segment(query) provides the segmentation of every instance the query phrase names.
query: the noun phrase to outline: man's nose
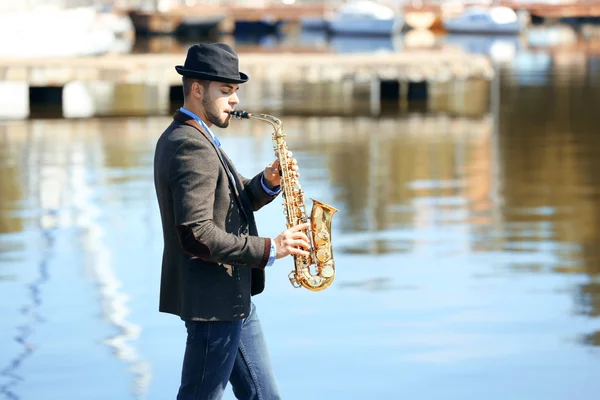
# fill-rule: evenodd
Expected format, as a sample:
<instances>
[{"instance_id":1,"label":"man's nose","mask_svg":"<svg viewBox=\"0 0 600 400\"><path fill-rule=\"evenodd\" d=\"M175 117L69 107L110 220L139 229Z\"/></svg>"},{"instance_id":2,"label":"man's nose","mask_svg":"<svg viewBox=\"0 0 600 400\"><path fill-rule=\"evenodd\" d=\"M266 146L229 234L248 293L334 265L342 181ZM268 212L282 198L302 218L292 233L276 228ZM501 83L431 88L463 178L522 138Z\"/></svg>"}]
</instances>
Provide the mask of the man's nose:
<instances>
[{"instance_id":1,"label":"man's nose","mask_svg":"<svg viewBox=\"0 0 600 400\"><path fill-rule=\"evenodd\" d=\"M239 99L237 95L237 93L232 93L234 94L230 97L230 101L229 102L234 105L239 103Z\"/></svg>"}]
</instances>

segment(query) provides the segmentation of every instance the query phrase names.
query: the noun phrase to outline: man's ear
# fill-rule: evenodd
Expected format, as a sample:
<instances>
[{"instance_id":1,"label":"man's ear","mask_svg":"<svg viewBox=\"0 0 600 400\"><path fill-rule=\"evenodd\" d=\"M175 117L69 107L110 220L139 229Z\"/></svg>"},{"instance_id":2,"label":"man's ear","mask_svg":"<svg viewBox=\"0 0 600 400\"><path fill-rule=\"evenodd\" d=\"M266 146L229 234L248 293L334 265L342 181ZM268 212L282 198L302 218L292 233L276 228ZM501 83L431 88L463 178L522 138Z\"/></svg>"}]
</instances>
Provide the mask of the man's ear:
<instances>
[{"instance_id":1,"label":"man's ear","mask_svg":"<svg viewBox=\"0 0 600 400\"><path fill-rule=\"evenodd\" d=\"M192 92L194 96L200 99L203 99L204 95L204 90L205 90L204 86L197 81L195 81L192 86Z\"/></svg>"}]
</instances>

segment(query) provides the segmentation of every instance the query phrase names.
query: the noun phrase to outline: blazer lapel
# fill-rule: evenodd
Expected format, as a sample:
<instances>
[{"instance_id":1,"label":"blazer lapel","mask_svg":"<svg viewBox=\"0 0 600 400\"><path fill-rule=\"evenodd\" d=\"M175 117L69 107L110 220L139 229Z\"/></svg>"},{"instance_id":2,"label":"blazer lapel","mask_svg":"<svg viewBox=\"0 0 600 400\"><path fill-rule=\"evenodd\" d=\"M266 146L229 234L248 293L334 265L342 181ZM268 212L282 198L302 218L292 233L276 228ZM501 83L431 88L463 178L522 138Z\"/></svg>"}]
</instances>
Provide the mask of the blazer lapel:
<instances>
[{"instance_id":1,"label":"blazer lapel","mask_svg":"<svg viewBox=\"0 0 600 400\"><path fill-rule=\"evenodd\" d=\"M235 194L236 200L240 208L248 220L247 213L242 201L237 181L234 177L234 172L227 161L223 159L222 151L217 147L209 133L204 131L201 126L197 121L186 114L185 114L177 110L173 118L176 121L188 125L194 128L207 138L209 142L215 150L216 153L223 167L227 173L229 183Z\"/></svg>"}]
</instances>

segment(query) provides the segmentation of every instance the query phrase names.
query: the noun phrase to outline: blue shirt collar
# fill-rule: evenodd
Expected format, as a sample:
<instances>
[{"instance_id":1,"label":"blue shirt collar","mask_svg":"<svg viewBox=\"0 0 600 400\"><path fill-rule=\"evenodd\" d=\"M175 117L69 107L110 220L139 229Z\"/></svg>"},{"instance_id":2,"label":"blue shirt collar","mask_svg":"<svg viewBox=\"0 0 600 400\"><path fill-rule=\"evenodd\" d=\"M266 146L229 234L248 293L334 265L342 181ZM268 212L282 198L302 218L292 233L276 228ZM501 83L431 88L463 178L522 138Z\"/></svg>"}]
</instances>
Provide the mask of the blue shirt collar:
<instances>
[{"instance_id":1,"label":"blue shirt collar","mask_svg":"<svg viewBox=\"0 0 600 400\"><path fill-rule=\"evenodd\" d=\"M200 119L197 115L183 107L179 107L179 111L191 117L199 123L203 129L207 131L217 146L218 147L220 147L220 143L216 136L215 136L203 120Z\"/></svg>"}]
</instances>

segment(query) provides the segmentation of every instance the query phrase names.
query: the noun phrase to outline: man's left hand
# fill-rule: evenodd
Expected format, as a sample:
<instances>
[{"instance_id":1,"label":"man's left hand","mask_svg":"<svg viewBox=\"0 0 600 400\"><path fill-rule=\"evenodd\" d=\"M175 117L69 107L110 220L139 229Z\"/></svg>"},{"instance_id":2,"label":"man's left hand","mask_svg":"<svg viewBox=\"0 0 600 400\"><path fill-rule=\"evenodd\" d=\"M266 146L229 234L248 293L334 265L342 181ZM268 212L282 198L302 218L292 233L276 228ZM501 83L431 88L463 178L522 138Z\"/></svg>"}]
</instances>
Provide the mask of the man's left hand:
<instances>
[{"instance_id":1,"label":"man's left hand","mask_svg":"<svg viewBox=\"0 0 600 400\"><path fill-rule=\"evenodd\" d=\"M263 178L264 176L264 183L270 190L281 185L280 164L279 159L276 159L270 164L265 168ZM297 179L300 175L298 172L298 167L296 159L292 158L292 152L287 152L288 159L291 164L291 169L295 174Z\"/></svg>"}]
</instances>

